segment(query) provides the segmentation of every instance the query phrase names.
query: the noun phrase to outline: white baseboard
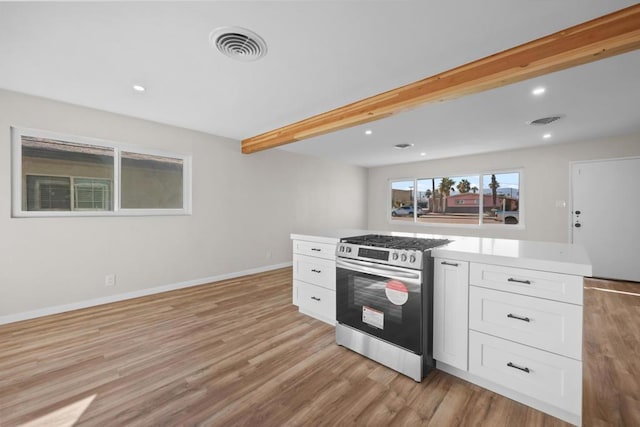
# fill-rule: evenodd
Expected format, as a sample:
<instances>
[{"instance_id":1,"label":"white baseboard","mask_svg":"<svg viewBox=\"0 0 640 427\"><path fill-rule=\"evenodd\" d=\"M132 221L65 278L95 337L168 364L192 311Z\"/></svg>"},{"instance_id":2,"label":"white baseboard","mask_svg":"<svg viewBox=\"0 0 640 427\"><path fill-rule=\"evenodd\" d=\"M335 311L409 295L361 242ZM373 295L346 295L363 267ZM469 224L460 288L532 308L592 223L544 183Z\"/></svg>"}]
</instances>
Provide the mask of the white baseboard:
<instances>
[{"instance_id":1,"label":"white baseboard","mask_svg":"<svg viewBox=\"0 0 640 427\"><path fill-rule=\"evenodd\" d=\"M0 316L0 325L31 319L54 314L106 304L149 295L180 289L239 277L292 266L292 262L286 262L284 263L266 266L235 272L214 276L202 278L156 287L143 289L131 292L103 297L56 306L3 316Z\"/></svg>"}]
</instances>

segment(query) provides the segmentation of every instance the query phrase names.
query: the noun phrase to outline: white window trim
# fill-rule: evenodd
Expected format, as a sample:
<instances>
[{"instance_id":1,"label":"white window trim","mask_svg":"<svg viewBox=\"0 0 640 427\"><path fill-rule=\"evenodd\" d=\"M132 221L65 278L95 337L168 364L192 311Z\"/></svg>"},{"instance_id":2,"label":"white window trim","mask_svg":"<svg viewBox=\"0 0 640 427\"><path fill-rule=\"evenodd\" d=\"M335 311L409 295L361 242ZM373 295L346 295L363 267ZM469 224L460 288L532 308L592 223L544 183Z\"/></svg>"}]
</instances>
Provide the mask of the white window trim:
<instances>
[{"instance_id":1,"label":"white window trim","mask_svg":"<svg viewBox=\"0 0 640 427\"><path fill-rule=\"evenodd\" d=\"M159 216L192 215L192 154L171 152L154 149L142 148L89 137L82 137L22 127L11 127L12 141L12 216L17 218L36 217L92 217L97 216L101 217L110 216ZM62 211L27 211L22 209L22 136L43 138L103 147L113 148L114 152L113 200L113 210L109 211L80 210ZM179 209L120 209L120 155L121 151L181 159L183 163L183 208Z\"/></svg>"},{"instance_id":2,"label":"white window trim","mask_svg":"<svg viewBox=\"0 0 640 427\"><path fill-rule=\"evenodd\" d=\"M391 178L387 180L387 207L392 206L392 185L396 182L403 182L413 181L414 192L415 192L417 188L417 181L421 180L434 179L445 177L471 176L478 175L480 179L479 185L481 186L480 191L482 191L483 182L482 177L485 175L509 173L519 173L519 220L518 224L512 224L498 223L492 224L478 221L478 224L433 223L417 222L416 211L417 201L414 193L413 203L414 213L413 221L411 222L395 219L388 212L387 216L389 224L394 225L416 226L430 228L449 228L472 229L494 229L525 230L526 218L525 197L523 197L525 185L524 168L522 167L511 168L491 169L478 172L447 174L437 174L437 176L424 178ZM478 210L482 213L484 206L484 198L479 196Z\"/></svg>"}]
</instances>

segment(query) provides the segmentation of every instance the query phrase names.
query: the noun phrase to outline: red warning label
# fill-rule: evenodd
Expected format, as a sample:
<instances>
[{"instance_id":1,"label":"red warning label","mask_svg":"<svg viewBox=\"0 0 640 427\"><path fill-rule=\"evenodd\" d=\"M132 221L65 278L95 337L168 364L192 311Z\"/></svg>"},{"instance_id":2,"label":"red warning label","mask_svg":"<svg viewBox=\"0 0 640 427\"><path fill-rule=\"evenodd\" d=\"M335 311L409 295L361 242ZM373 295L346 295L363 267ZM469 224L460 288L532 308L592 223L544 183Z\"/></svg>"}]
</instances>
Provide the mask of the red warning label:
<instances>
[{"instance_id":1,"label":"red warning label","mask_svg":"<svg viewBox=\"0 0 640 427\"><path fill-rule=\"evenodd\" d=\"M408 298L408 290L405 284L400 281L396 280L390 280L386 285L385 289L385 293L389 301L396 305L403 305L407 302Z\"/></svg>"}]
</instances>

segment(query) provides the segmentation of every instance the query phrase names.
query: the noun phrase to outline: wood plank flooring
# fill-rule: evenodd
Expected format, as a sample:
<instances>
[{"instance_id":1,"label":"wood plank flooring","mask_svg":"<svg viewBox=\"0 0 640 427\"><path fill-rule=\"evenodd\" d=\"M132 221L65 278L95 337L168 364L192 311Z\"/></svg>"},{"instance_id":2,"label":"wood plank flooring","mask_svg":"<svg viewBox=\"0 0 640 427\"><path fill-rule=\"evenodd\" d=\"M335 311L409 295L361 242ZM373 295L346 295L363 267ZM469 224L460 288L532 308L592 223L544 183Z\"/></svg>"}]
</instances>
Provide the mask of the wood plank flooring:
<instances>
[{"instance_id":1,"label":"wood plank flooring","mask_svg":"<svg viewBox=\"0 0 640 427\"><path fill-rule=\"evenodd\" d=\"M336 425L408 426L427 425L546 426L567 425L559 420L437 370L420 384L334 344L334 328L299 313L291 303L291 268L255 275L2 326L0 326L0 426L89 426L313 426ZM585 374L583 419L585 425L640 425L640 360L640 285L591 280L585 282Z\"/></svg>"}]
</instances>

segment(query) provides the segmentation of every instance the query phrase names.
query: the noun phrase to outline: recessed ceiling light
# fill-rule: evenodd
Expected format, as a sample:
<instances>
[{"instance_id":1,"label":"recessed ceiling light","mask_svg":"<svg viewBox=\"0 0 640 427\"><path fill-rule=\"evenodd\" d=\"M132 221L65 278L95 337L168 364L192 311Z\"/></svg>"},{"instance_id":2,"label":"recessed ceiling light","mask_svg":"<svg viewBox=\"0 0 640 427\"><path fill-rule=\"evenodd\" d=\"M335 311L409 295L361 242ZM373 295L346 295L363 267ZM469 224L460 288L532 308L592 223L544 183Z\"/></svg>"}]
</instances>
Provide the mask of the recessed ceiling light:
<instances>
[{"instance_id":1,"label":"recessed ceiling light","mask_svg":"<svg viewBox=\"0 0 640 427\"><path fill-rule=\"evenodd\" d=\"M146 90L143 86L135 84L135 85L132 86L133 90L137 92L144 92Z\"/></svg>"},{"instance_id":2,"label":"recessed ceiling light","mask_svg":"<svg viewBox=\"0 0 640 427\"><path fill-rule=\"evenodd\" d=\"M426 156L427 153L425 152L420 153L421 156Z\"/></svg>"},{"instance_id":3,"label":"recessed ceiling light","mask_svg":"<svg viewBox=\"0 0 640 427\"><path fill-rule=\"evenodd\" d=\"M544 140L545 139L547 139L551 138L552 135L549 133L547 133L543 135Z\"/></svg>"},{"instance_id":4,"label":"recessed ceiling light","mask_svg":"<svg viewBox=\"0 0 640 427\"><path fill-rule=\"evenodd\" d=\"M402 144L398 144L394 145L394 148L399 149L406 149L411 147L415 144L407 143L400 143Z\"/></svg>"},{"instance_id":5,"label":"recessed ceiling light","mask_svg":"<svg viewBox=\"0 0 640 427\"><path fill-rule=\"evenodd\" d=\"M544 94L546 90L546 88L542 87L537 87L532 90L532 94L538 96Z\"/></svg>"},{"instance_id":6,"label":"recessed ceiling light","mask_svg":"<svg viewBox=\"0 0 640 427\"><path fill-rule=\"evenodd\" d=\"M372 134L372 130L368 129L366 131L365 129L365 133L366 135L370 135Z\"/></svg>"}]
</instances>

